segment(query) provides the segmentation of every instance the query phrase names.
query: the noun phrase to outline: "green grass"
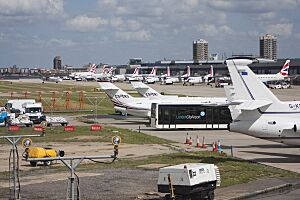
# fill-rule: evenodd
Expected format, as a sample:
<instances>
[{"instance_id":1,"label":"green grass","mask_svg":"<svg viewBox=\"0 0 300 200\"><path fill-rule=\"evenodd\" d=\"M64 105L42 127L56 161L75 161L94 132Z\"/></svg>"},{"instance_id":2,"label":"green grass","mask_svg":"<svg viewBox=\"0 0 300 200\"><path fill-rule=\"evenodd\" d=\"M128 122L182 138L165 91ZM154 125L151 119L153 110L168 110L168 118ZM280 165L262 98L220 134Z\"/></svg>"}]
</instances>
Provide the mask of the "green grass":
<instances>
[{"instance_id":1,"label":"green grass","mask_svg":"<svg viewBox=\"0 0 300 200\"><path fill-rule=\"evenodd\" d=\"M48 127L46 130L46 137L35 137L31 139L35 142L33 143L40 142L50 142L48 143L55 142L111 142L111 138L115 135L119 135L122 139L122 143L133 144L166 144L171 143L171 141L152 136L137 132L138 131L133 131L125 129L117 128L106 126L105 125L104 130L100 131L90 131L90 126L75 127L77 129L73 132L66 132L63 127L59 126L57 127ZM0 127L0 136L6 135L10 135L19 134L19 135L26 134L41 134L38 132L35 133L31 127L25 128L21 128L21 130L17 132L8 132L6 127ZM0 143L4 143L6 142L3 138ZM85 135L87 137L81 137Z\"/></svg>"},{"instance_id":2,"label":"green grass","mask_svg":"<svg viewBox=\"0 0 300 200\"><path fill-rule=\"evenodd\" d=\"M250 162L245 160L230 158L225 155L221 155L216 152L202 151L204 152L196 152L190 153L186 152L182 153L165 154L156 156L152 156L142 159L123 159L119 160L113 164L109 165L110 168L135 168L140 165L151 164L165 164L172 165L186 163L208 163L215 164L219 167L221 175L222 182L221 186L224 187L237 184L245 183L256 180L265 178L282 177L300 177L300 174L260 164ZM106 164L88 164L86 165L81 165L79 168L80 170L108 168Z\"/></svg>"},{"instance_id":3,"label":"green grass","mask_svg":"<svg viewBox=\"0 0 300 200\"><path fill-rule=\"evenodd\" d=\"M95 87L79 85L72 85L49 83L30 83L14 82L11 84L7 81L0 81L0 92L8 94L0 97L0 105L4 105L9 99L23 98L25 98L24 92L28 91L27 99L36 99L36 101L40 101L38 91L43 91L42 95L42 103L45 111L49 112L54 111L63 111L62 112L68 111L72 114L85 114L81 112L77 112L78 109L80 109L79 92L84 90L84 94L82 110L97 110L97 114L110 114L114 113L113 105L109 98L106 95L106 94L97 90L98 86ZM66 96L65 91L71 91L70 100L70 104L69 109L66 109ZM51 101L52 93L49 91L57 91L55 104L54 108L52 105L53 101ZM12 92L16 92L12 98L11 98L10 93ZM95 106L96 102L96 97L97 97L98 106ZM86 112L84 113L90 114L90 112Z\"/></svg>"},{"instance_id":4,"label":"green grass","mask_svg":"<svg viewBox=\"0 0 300 200\"><path fill-rule=\"evenodd\" d=\"M259 179L281 177L300 177L300 174L268 166L250 162L245 160L230 158L225 155L221 155L216 152L202 151L204 152L184 152L151 156L145 158L125 159L119 159L111 164L102 164L96 163L82 164L78 167L76 171L84 171L97 172L102 169L121 169L119 168L128 169L136 169L139 165L154 164L165 164L172 165L186 163L210 163L215 164L219 167L221 175L221 187L225 187L233 185L245 183ZM42 175L46 173L57 173L66 170L65 167L59 166L53 166L49 168L33 168L29 171L23 171L21 176L36 175ZM8 176L7 172L0 172L0 178L4 178Z\"/></svg>"}]
</instances>

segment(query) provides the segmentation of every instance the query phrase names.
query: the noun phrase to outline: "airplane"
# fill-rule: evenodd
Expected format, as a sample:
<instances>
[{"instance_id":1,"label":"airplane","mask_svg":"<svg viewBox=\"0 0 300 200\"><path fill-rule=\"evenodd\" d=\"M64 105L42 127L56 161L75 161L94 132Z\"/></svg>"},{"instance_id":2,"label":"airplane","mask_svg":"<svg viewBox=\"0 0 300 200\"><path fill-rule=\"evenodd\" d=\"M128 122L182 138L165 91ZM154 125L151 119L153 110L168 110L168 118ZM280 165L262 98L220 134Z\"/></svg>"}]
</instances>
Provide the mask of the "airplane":
<instances>
[{"instance_id":1,"label":"airplane","mask_svg":"<svg viewBox=\"0 0 300 200\"><path fill-rule=\"evenodd\" d=\"M96 64L92 64L89 71L85 72L78 72L72 73L69 75L72 79L83 78L91 77L93 73L94 74L96 71L97 64L96 66Z\"/></svg>"},{"instance_id":2,"label":"airplane","mask_svg":"<svg viewBox=\"0 0 300 200\"><path fill-rule=\"evenodd\" d=\"M157 68L158 67L154 66L151 71L150 74L146 75L145 80L146 83L150 84L154 84L154 83L159 81L160 79L158 75L157 77Z\"/></svg>"},{"instance_id":3,"label":"airplane","mask_svg":"<svg viewBox=\"0 0 300 200\"><path fill-rule=\"evenodd\" d=\"M131 81L127 78L132 77L138 77L136 76L143 77L139 75L139 67L137 67L133 70L135 71L131 74L124 74L114 75L111 77L111 81L113 82L118 81L123 81L127 80ZM129 78L132 80L134 80L134 78Z\"/></svg>"},{"instance_id":4,"label":"airplane","mask_svg":"<svg viewBox=\"0 0 300 200\"><path fill-rule=\"evenodd\" d=\"M290 60L286 60L286 61L281 70L281 71L276 74L258 74L256 75L260 80L264 82L273 81L281 81L288 77L289 71L288 73L289 68Z\"/></svg>"},{"instance_id":5,"label":"airplane","mask_svg":"<svg viewBox=\"0 0 300 200\"><path fill-rule=\"evenodd\" d=\"M203 78L204 82L207 83L208 83L213 79L214 75L214 70L212 65L210 66L210 70L209 74L205 75Z\"/></svg>"},{"instance_id":6,"label":"airplane","mask_svg":"<svg viewBox=\"0 0 300 200\"><path fill-rule=\"evenodd\" d=\"M282 143L288 145L300 145L300 101L280 101L249 68L248 65L259 61L259 59L247 58L233 58L231 59L227 59L226 62L233 83L233 87L229 86L225 88L226 97L233 103L230 107L233 120L231 124L230 122L229 131L238 132L259 138Z\"/></svg>"},{"instance_id":7,"label":"airplane","mask_svg":"<svg viewBox=\"0 0 300 200\"><path fill-rule=\"evenodd\" d=\"M185 99L189 97L182 97L180 98L175 96L171 98L158 98L154 99L141 97L141 98L137 97L133 97L119 88L113 84L108 82L100 82L99 84L101 89L109 96L114 105L116 111L126 115L127 114L133 115L135 116L149 118L151 114L151 103L178 103L195 102L200 104L217 106L218 105L228 105L228 102L226 98L221 98L191 97L189 99Z\"/></svg>"},{"instance_id":8,"label":"airplane","mask_svg":"<svg viewBox=\"0 0 300 200\"><path fill-rule=\"evenodd\" d=\"M108 65L104 65L102 68L102 73L94 73L92 76L92 78L96 81L107 80L111 78L112 76L113 67L108 68L110 69L106 68L107 66Z\"/></svg>"},{"instance_id":9,"label":"airplane","mask_svg":"<svg viewBox=\"0 0 300 200\"><path fill-rule=\"evenodd\" d=\"M141 82L132 82L131 84L134 89L143 97L150 98L176 98L179 96L167 95L163 95L158 92L152 88L145 84Z\"/></svg>"},{"instance_id":10,"label":"airplane","mask_svg":"<svg viewBox=\"0 0 300 200\"><path fill-rule=\"evenodd\" d=\"M171 77L170 67L168 65L167 69L167 73L161 76L161 82L167 85L180 82L179 78L177 77Z\"/></svg>"},{"instance_id":11,"label":"airplane","mask_svg":"<svg viewBox=\"0 0 300 200\"><path fill-rule=\"evenodd\" d=\"M55 77L57 76L52 76L47 79L46 80L50 82L54 82L59 83L57 82L62 82L62 78L58 77L60 76Z\"/></svg>"},{"instance_id":12,"label":"airplane","mask_svg":"<svg viewBox=\"0 0 300 200\"><path fill-rule=\"evenodd\" d=\"M187 66L187 73L181 76L183 79L182 78L183 82L183 85L187 85L188 84L193 85L197 83L202 83L203 81L202 77L200 76L196 77L192 77L190 72L190 68L191 67Z\"/></svg>"},{"instance_id":13,"label":"airplane","mask_svg":"<svg viewBox=\"0 0 300 200\"><path fill-rule=\"evenodd\" d=\"M151 99L171 100L174 102L204 102L206 103L211 102L216 102L229 103L227 100L227 98L217 97L190 97L188 96L184 97L180 97L176 95L163 95L158 92L152 88L145 84L141 82L132 82L131 84L134 89L143 97Z\"/></svg>"}]
</instances>

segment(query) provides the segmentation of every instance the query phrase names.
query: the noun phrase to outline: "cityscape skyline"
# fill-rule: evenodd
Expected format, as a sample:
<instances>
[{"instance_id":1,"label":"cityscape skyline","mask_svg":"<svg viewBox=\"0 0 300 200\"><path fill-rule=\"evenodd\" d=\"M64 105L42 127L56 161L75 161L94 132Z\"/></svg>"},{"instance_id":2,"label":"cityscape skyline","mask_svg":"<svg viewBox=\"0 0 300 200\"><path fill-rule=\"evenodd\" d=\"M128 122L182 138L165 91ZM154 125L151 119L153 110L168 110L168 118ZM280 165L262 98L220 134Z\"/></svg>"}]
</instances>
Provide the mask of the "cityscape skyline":
<instances>
[{"instance_id":1,"label":"cityscape skyline","mask_svg":"<svg viewBox=\"0 0 300 200\"><path fill-rule=\"evenodd\" d=\"M248 0L242 1L234 0L230 1L220 0L209 1L205 0L185 0L176 2L169 0L160 1L154 0L149 2L134 0L125 1L115 0L90 0L86 1L72 0L12 0L10 1L0 1L0 67L16 65L23 66L52 67L54 57L58 55L62 57L62 65L68 64L77 67L90 62L95 63L124 64L128 62L129 58L139 57L146 61L152 61L165 59L193 60L193 53L190 42L199 38L203 38L209 42L209 54L216 53L221 57L225 53L228 57L232 54L254 54L259 55L259 37L268 34L276 35L278 43L277 58L300 58L298 48L300 44L300 25L298 21L300 13L296 11L300 8L300 1L296 0Z\"/></svg>"}]
</instances>

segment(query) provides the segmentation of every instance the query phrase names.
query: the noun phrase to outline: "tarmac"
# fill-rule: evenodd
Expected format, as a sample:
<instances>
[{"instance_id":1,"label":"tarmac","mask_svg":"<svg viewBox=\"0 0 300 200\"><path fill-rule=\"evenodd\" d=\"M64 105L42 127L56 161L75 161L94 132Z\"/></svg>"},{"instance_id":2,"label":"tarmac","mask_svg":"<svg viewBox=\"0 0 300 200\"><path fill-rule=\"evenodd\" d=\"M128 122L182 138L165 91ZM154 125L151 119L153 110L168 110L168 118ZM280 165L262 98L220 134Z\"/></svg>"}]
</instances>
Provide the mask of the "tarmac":
<instances>
[{"instance_id":1,"label":"tarmac","mask_svg":"<svg viewBox=\"0 0 300 200\"><path fill-rule=\"evenodd\" d=\"M238 133L232 132L225 130L156 130L145 125L148 121L144 119L132 117L122 118L113 115L104 117L98 116L97 122L134 130L140 130L144 133L162 138L168 139L183 144L187 133L193 138L194 145L197 136L199 136L202 143L202 138L205 137L205 143L209 145L214 141L220 141L222 145L222 150L229 155L240 158L283 169L300 173L300 152L299 148L286 146L282 144L256 138ZM296 178L269 178L250 182L245 184L236 185L224 188L218 188L216 191L216 199L268 199L272 200L281 199L299 199L300 191L299 187L300 179ZM193 96L216 97L225 97L224 89L211 87L206 85L194 86L183 86L180 84L168 86L156 84L150 86L158 91L167 94L179 94ZM300 87L294 85L292 89L278 90L271 90L281 100L300 100ZM125 90L132 89L130 84L122 83L115 84ZM86 84L92 86L98 86L96 82L86 83L81 82L75 84ZM74 81L67 81L67 84L74 84ZM195 147L186 147L190 149Z\"/></svg>"}]
</instances>

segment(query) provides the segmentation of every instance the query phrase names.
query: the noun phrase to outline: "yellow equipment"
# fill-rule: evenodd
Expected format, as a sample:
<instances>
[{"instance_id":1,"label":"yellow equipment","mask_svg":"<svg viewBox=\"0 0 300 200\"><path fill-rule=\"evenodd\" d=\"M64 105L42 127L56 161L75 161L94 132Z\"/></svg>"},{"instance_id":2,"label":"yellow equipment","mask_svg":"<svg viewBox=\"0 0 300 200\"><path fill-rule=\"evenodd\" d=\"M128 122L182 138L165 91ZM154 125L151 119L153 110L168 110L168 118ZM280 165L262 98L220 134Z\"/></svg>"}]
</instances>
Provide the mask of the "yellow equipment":
<instances>
[{"instance_id":1,"label":"yellow equipment","mask_svg":"<svg viewBox=\"0 0 300 200\"><path fill-rule=\"evenodd\" d=\"M25 152L27 152L28 156L28 158L39 158L52 157L56 157L58 156L57 152L53 149L49 148L33 147L30 147L26 149Z\"/></svg>"},{"instance_id":2,"label":"yellow equipment","mask_svg":"<svg viewBox=\"0 0 300 200\"><path fill-rule=\"evenodd\" d=\"M33 147L29 147L27 148L26 148L23 154L23 156L25 159L30 158L38 158L55 157L63 157L64 155L64 151L56 151L56 150L51 148ZM31 166L37 166L37 162L34 161L30 161ZM45 161L44 164L48 166L51 165L51 161Z\"/></svg>"}]
</instances>

